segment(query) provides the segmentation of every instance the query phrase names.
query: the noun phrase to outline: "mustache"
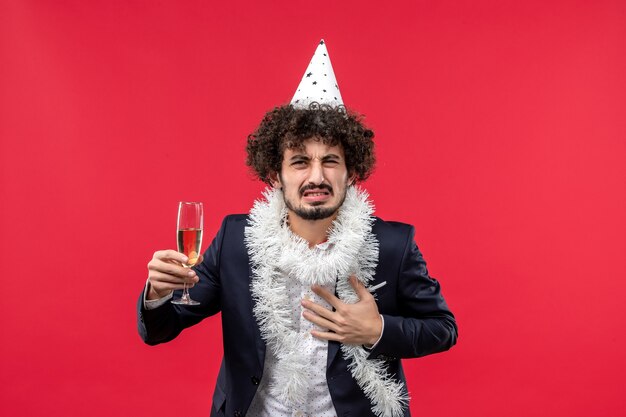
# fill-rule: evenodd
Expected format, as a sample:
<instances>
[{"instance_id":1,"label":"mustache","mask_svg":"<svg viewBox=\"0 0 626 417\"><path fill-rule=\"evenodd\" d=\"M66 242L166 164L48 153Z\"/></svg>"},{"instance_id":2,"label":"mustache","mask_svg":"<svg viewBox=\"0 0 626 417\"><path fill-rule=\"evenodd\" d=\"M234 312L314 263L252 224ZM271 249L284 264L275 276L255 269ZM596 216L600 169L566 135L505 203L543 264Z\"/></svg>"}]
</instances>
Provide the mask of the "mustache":
<instances>
[{"instance_id":1,"label":"mustache","mask_svg":"<svg viewBox=\"0 0 626 417\"><path fill-rule=\"evenodd\" d=\"M308 184L304 186L299 190L301 197L306 191L318 189L319 190L324 190L328 191L332 196L333 192L333 191L332 187L326 184L321 184L317 185L313 184Z\"/></svg>"}]
</instances>

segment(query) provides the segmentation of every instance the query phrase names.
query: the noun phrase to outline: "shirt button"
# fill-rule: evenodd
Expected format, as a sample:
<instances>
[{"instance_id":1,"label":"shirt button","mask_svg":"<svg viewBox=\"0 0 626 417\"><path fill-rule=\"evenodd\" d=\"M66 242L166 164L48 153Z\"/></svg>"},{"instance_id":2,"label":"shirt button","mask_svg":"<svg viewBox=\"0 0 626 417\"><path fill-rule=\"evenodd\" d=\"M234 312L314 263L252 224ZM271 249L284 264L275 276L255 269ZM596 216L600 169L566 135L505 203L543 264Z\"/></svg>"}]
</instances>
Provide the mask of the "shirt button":
<instances>
[{"instance_id":1,"label":"shirt button","mask_svg":"<svg viewBox=\"0 0 626 417\"><path fill-rule=\"evenodd\" d=\"M255 385L259 385L260 381L260 379L258 377L254 376L252 376L251 379L252 384Z\"/></svg>"}]
</instances>

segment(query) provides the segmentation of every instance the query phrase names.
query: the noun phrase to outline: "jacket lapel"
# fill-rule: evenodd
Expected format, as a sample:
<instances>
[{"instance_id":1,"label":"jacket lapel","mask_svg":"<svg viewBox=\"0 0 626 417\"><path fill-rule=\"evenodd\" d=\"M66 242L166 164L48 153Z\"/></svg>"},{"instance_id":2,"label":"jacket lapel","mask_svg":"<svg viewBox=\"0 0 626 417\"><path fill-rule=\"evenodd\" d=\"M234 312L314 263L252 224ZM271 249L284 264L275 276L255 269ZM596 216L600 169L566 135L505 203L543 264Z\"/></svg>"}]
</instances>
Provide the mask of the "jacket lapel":
<instances>
[{"instance_id":1,"label":"jacket lapel","mask_svg":"<svg viewBox=\"0 0 626 417\"><path fill-rule=\"evenodd\" d=\"M254 336L255 342L256 351L260 369L264 369L264 363L266 350L266 346L265 342L261 336L260 330L256 319L252 313L251 318L252 322L251 325L253 329L255 337ZM252 271L251 264L252 263L248 262L248 275L252 280ZM255 301L250 293L251 303L252 309L254 310Z\"/></svg>"},{"instance_id":2,"label":"jacket lapel","mask_svg":"<svg viewBox=\"0 0 626 417\"><path fill-rule=\"evenodd\" d=\"M335 341L330 341L328 342L327 363L327 370L331 368L331 366L337 355L340 349L340 343Z\"/></svg>"}]
</instances>

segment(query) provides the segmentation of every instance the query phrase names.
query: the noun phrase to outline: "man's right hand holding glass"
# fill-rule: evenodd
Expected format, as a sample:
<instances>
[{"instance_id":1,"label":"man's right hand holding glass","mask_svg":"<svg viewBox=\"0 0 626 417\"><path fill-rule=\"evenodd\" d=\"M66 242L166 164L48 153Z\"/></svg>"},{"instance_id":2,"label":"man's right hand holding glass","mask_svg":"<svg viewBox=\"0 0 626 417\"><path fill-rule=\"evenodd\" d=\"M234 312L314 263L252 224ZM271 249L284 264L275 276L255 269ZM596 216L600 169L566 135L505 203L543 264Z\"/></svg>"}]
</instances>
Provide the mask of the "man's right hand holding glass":
<instances>
[{"instance_id":1,"label":"man's right hand holding glass","mask_svg":"<svg viewBox=\"0 0 626 417\"><path fill-rule=\"evenodd\" d=\"M172 291L182 289L186 281L188 288L192 288L199 279L193 269L183 267L182 265L188 261L187 256L174 250L162 250L155 252L152 259L147 266L149 272L148 277L148 290L146 296L146 300L156 300L168 296ZM203 257L201 254L196 264L203 262Z\"/></svg>"}]
</instances>

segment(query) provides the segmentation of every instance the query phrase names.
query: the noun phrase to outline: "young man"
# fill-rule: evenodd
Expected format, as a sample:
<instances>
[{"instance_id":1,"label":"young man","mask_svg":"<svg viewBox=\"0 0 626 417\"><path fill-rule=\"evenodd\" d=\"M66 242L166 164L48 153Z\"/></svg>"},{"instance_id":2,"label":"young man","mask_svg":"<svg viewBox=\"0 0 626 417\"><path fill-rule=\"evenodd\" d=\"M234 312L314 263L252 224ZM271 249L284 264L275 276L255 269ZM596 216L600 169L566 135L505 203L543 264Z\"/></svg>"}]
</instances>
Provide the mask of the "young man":
<instances>
[{"instance_id":1,"label":"young man","mask_svg":"<svg viewBox=\"0 0 626 417\"><path fill-rule=\"evenodd\" d=\"M358 116L344 109L325 46L322 40L291 103L268 112L256 131L248 138L247 163L269 187L262 200L257 201L249 214L227 216L211 245L192 272L180 265L187 260L174 250L157 251L148 265L149 279L138 306L139 333L148 345L170 341L188 326L221 311L224 343L224 355L213 399L212 416L368 416L389 417L408 416L408 394L400 360L447 350L456 343L457 326L443 298L437 281L429 277L424 260L414 242L412 226L375 219L367 194L354 185L368 177L374 165L373 132L365 127ZM168 302L173 290L181 290L185 281L192 283L191 297L201 303L197 306L175 306Z\"/></svg>"}]
</instances>

